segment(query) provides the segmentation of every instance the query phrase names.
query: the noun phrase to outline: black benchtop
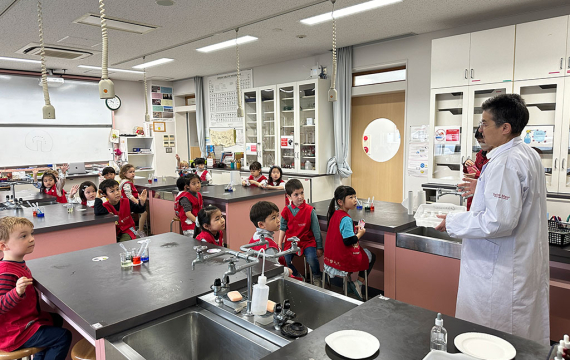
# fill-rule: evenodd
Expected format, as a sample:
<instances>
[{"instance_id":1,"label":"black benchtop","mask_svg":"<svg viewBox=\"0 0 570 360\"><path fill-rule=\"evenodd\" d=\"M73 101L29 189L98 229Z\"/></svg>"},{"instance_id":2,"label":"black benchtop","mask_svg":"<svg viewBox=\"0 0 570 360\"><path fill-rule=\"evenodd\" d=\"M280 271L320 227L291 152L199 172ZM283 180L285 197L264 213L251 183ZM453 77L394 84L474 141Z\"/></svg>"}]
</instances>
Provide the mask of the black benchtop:
<instances>
[{"instance_id":1,"label":"black benchtop","mask_svg":"<svg viewBox=\"0 0 570 360\"><path fill-rule=\"evenodd\" d=\"M299 177L312 178L328 176L333 176L336 174L323 174L307 173L290 171L289 169L282 169L284 177L285 176L292 176ZM239 171L242 174L246 174L250 175L250 171L248 170L237 169L223 168L208 168L207 170L214 173L218 172ZM264 173L268 172L266 171L262 171L263 175L268 175Z\"/></svg>"},{"instance_id":2,"label":"black benchtop","mask_svg":"<svg viewBox=\"0 0 570 360\"><path fill-rule=\"evenodd\" d=\"M24 202L28 201L33 202L37 202L41 204L49 203L56 201L56 196L48 195L39 191L39 189L35 189L33 190L24 190L16 191L16 198L18 199L22 198ZM0 191L0 203L4 202L7 196L12 196L12 192L8 190Z\"/></svg>"},{"instance_id":3,"label":"black benchtop","mask_svg":"<svg viewBox=\"0 0 570 360\"><path fill-rule=\"evenodd\" d=\"M0 211L0 218L8 216L13 216L24 217L30 220L34 225L34 233L37 234L70 229L107 223L115 223L117 216L110 214L95 216L93 208L78 204L74 204L74 211L69 214L65 205L57 203L57 204L41 206L45 209L45 216L41 218L33 216L33 210L27 207L20 210L6 210Z\"/></svg>"},{"instance_id":4,"label":"black benchtop","mask_svg":"<svg viewBox=\"0 0 570 360\"><path fill-rule=\"evenodd\" d=\"M179 177L166 177L164 178L157 178L157 181L149 184L147 179L135 179L134 184L139 191L139 192L143 189L157 191L169 189L176 189L176 182Z\"/></svg>"},{"instance_id":5,"label":"black benchtop","mask_svg":"<svg viewBox=\"0 0 570 360\"><path fill-rule=\"evenodd\" d=\"M223 256L196 265L195 270L191 270L191 264L196 256L193 246L206 244L178 234L168 233L150 237L150 262L128 270L121 269L119 255L122 250L118 243L32 260L26 263L33 273L36 287L52 302L93 338L98 339L120 332L196 304L196 297L209 292L215 278L221 278L228 267L227 263L223 263ZM246 273L242 271L229 277L232 290L246 286ZM282 274L282 268L267 261L265 270L268 277ZM139 246L135 240L122 243L129 249ZM91 260L99 256L109 256L108 260L95 262ZM261 263L254 270L254 274L261 273ZM245 260L240 260L236 265L243 265ZM217 246L207 244L211 249Z\"/></svg>"},{"instance_id":6,"label":"black benchtop","mask_svg":"<svg viewBox=\"0 0 570 360\"><path fill-rule=\"evenodd\" d=\"M395 233L403 231L415 226L415 220L413 215L408 215L405 207L398 203L385 202L381 201L374 201L375 212L367 212L363 210L351 210L349 214L355 222L364 219L366 223L366 228L378 230L391 233ZM316 202L311 204L315 209L319 220L326 221L330 200Z\"/></svg>"},{"instance_id":7,"label":"black benchtop","mask_svg":"<svg viewBox=\"0 0 570 360\"><path fill-rule=\"evenodd\" d=\"M380 350L378 355L371 358L382 360L407 359L419 360L428 354L430 343L430 331L434 324L436 313L428 310L391 299L376 297L344 314L297 340L264 358L268 360L288 360L311 359L316 360L343 359L326 346L325 337L337 331L346 330L360 330L370 333L380 341ZM444 315L444 326L448 332L448 341L447 348L449 353L458 353L454 345L454 338L461 333L470 332L480 332L495 335L509 342L516 348L516 360L529 360L546 359L549 353L550 348L522 338Z\"/></svg>"},{"instance_id":8,"label":"black benchtop","mask_svg":"<svg viewBox=\"0 0 570 360\"><path fill-rule=\"evenodd\" d=\"M205 186L202 186L200 192L205 200L215 200L221 202L225 202L229 203L247 200L260 199L271 196L277 195L281 195L285 196L285 190L267 190L252 186L248 187L244 187L240 185L234 186L234 191L230 192L225 191L226 185L209 185ZM163 193L159 197L165 200L174 201L175 196L179 192L177 188L171 188L167 189L163 189Z\"/></svg>"}]
</instances>

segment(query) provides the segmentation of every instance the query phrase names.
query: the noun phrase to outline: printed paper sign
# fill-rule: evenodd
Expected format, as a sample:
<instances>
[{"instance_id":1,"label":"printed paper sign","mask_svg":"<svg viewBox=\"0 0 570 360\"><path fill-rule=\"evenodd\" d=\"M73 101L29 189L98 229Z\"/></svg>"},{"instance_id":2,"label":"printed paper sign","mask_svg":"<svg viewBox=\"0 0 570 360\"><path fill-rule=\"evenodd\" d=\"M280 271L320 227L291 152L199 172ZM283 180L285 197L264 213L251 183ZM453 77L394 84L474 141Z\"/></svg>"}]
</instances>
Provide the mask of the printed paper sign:
<instances>
[{"instance_id":1,"label":"printed paper sign","mask_svg":"<svg viewBox=\"0 0 570 360\"><path fill-rule=\"evenodd\" d=\"M520 136L523 140L524 143L541 150L553 150L553 140L554 126L527 126L523 131Z\"/></svg>"},{"instance_id":2,"label":"printed paper sign","mask_svg":"<svg viewBox=\"0 0 570 360\"><path fill-rule=\"evenodd\" d=\"M438 127L435 127L434 132L434 139L436 144L443 144L447 145L456 144L460 144L461 140L461 127L455 127L442 126Z\"/></svg>"},{"instance_id":3,"label":"printed paper sign","mask_svg":"<svg viewBox=\"0 0 570 360\"><path fill-rule=\"evenodd\" d=\"M246 154L249 155L256 155L257 153L257 144L255 143L246 143Z\"/></svg>"},{"instance_id":4,"label":"printed paper sign","mask_svg":"<svg viewBox=\"0 0 570 360\"><path fill-rule=\"evenodd\" d=\"M294 143L293 136L282 136L281 139L281 148L286 149L293 149L294 147Z\"/></svg>"}]
</instances>

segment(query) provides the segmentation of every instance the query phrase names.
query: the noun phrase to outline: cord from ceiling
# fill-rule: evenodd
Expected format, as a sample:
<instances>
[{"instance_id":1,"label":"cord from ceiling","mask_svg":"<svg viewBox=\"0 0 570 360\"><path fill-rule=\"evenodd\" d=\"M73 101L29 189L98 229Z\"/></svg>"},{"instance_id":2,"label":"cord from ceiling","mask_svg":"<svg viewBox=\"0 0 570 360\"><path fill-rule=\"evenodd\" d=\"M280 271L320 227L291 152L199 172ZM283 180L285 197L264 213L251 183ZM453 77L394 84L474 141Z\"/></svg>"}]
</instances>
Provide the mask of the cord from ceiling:
<instances>
[{"instance_id":1,"label":"cord from ceiling","mask_svg":"<svg viewBox=\"0 0 570 360\"><path fill-rule=\"evenodd\" d=\"M148 92L146 74L146 67L142 70L144 71L143 75L144 81L145 101L145 122L150 122L150 117L148 111ZM143 64L145 61L145 56L143 56Z\"/></svg>"},{"instance_id":2,"label":"cord from ceiling","mask_svg":"<svg viewBox=\"0 0 570 360\"><path fill-rule=\"evenodd\" d=\"M336 80L337 68L337 59L336 36L336 19L334 15L334 11L335 5L336 0L331 0L332 4L332 10L331 15L333 24L332 39L332 72L331 87L328 94L328 101L333 102L337 100Z\"/></svg>"},{"instance_id":3,"label":"cord from ceiling","mask_svg":"<svg viewBox=\"0 0 570 360\"><path fill-rule=\"evenodd\" d=\"M110 99L115 97L114 85L112 81L108 78L108 41L107 26L105 16L104 4L103 0L99 0L99 6L101 23L102 43L102 75L101 80L99 83L99 94L101 99Z\"/></svg>"},{"instance_id":4,"label":"cord from ceiling","mask_svg":"<svg viewBox=\"0 0 570 360\"><path fill-rule=\"evenodd\" d=\"M43 119L55 119L55 109L51 104L49 94L47 82L47 71L45 61L44 37L43 30L42 7L40 0L38 1L37 9L38 13L39 36L40 42L40 53L41 67L42 79L41 77L45 105L42 110L43 114Z\"/></svg>"},{"instance_id":5,"label":"cord from ceiling","mask_svg":"<svg viewBox=\"0 0 570 360\"><path fill-rule=\"evenodd\" d=\"M236 36L236 53L237 77L236 81L237 103L238 104L237 111L237 116L240 117L244 117L244 111L241 99L241 79L240 66L239 55L238 34L239 28L235 28Z\"/></svg>"}]
</instances>

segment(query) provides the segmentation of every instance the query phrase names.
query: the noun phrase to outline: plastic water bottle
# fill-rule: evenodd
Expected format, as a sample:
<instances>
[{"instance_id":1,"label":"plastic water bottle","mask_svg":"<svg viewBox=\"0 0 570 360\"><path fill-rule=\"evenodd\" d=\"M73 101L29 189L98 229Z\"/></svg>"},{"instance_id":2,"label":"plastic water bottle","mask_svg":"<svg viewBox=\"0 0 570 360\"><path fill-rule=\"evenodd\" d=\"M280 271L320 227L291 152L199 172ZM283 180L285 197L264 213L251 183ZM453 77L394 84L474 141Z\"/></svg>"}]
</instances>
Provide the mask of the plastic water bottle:
<instances>
[{"instance_id":1,"label":"plastic water bottle","mask_svg":"<svg viewBox=\"0 0 570 360\"><path fill-rule=\"evenodd\" d=\"M443 321L441 313L438 313L435 322L435 326L432 328L430 336L430 351L437 350L443 351L447 351L447 332L443 325Z\"/></svg>"},{"instance_id":2,"label":"plastic water bottle","mask_svg":"<svg viewBox=\"0 0 570 360\"><path fill-rule=\"evenodd\" d=\"M267 278L261 274L258 279L258 284L255 284L253 287L252 301L251 310L254 315L264 315L267 311L267 305L269 292L269 288L266 284Z\"/></svg>"}]
</instances>

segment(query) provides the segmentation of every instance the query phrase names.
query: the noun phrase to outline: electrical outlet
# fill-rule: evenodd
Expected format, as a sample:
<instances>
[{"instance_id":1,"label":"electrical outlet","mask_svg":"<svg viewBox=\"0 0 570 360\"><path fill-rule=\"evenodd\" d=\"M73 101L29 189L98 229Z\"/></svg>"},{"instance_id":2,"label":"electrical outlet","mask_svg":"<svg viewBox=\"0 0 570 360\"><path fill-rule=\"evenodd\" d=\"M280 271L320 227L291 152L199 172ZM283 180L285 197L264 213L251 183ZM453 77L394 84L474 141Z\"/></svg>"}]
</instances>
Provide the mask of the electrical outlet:
<instances>
[{"instance_id":1,"label":"electrical outlet","mask_svg":"<svg viewBox=\"0 0 570 360\"><path fill-rule=\"evenodd\" d=\"M174 150L170 147L169 147L167 148L166 149L166 153L172 153L173 151Z\"/></svg>"}]
</instances>

